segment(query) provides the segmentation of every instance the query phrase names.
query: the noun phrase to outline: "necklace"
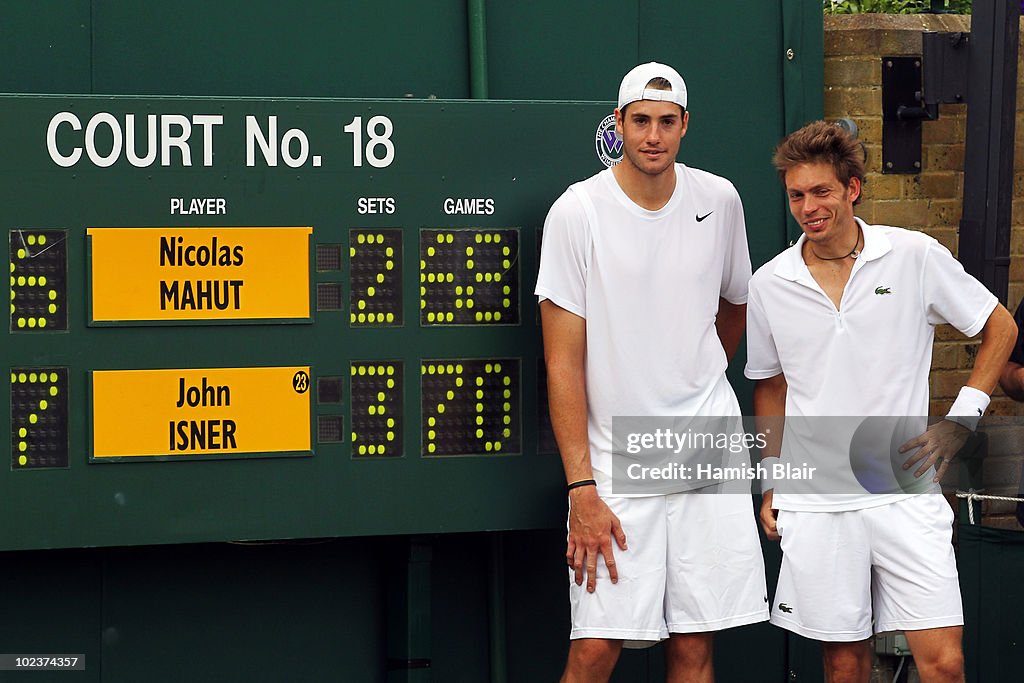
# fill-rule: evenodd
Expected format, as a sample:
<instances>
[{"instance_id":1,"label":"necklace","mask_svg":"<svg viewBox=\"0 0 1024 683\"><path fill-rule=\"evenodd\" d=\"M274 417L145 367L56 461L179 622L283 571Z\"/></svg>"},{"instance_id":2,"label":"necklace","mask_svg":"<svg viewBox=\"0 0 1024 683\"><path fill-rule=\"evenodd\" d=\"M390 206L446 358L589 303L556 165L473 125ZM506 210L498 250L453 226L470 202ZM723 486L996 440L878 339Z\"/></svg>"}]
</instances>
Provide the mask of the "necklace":
<instances>
[{"instance_id":1,"label":"necklace","mask_svg":"<svg viewBox=\"0 0 1024 683\"><path fill-rule=\"evenodd\" d=\"M825 261L842 260L848 258L857 259L861 252L858 248L861 241L861 232L858 224L858 232L857 239L851 251L845 255L837 257L821 257L814 251L813 246L809 247L813 255L820 260Z\"/></svg>"}]
</instances>

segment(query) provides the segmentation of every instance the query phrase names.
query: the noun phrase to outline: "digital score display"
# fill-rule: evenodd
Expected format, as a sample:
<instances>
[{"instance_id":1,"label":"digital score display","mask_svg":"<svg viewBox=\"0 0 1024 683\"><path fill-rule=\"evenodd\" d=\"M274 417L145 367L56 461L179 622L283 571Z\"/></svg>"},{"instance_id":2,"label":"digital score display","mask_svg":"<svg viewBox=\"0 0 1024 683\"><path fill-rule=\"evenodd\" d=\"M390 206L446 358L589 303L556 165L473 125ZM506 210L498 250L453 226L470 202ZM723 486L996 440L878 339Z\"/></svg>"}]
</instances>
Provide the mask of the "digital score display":
<instances>
[{"instance_id":1,"label":"digital score display","mask_svg":"<svg viewBox=\"0 0 1024 683\"><path fill-rule=\"evenodd\" d=\"M86 231L91 262L90 324L183 322L194 321L308 321L310 317L310 227L290 228L90 228Z\"/></svg>"},{"instance_id":2,"label":"digital score display","mask_svg":"<svg viewBox=\"0 0 1024 683\"><path fill-rule=\"evenodd\" d=\"M501 359L434 359L421 361L421 454L425 457L500 454L515 454L521 452L521 388L519 359L505 358Z\"/></svg>"},{"instance_id":3,"label":"digital score display","mask_svg":"<svg viewBox=\"0 0 1024 683\"><path fill-rule=\"evenodd\" d=\"M420 289L420 322L423 326L446 325L518 325L520 321L519 290L519 233L517 229L422 229L420 233L419 257Z\"/></svg>"},{"instance_id":4,"label":"digital score display","mask_svg":"<svg viewBox=\"0 0 1024 683\"><path fill-rule=\"evenodd\" d=\"M350 325L355 326L401 326L404 322L402 310L402 229L385 229L381 230L353 229L350 233Z\"/></svg>"},{"instance_id":5,"label":"digital score display","mask_svg":"<svg viewBox=\"0 0 1024 683\"><path fill-rule=\"evenodd\" d=\"M107 370L91 372L92 434L92 461L167 457L179 459L201 456L224 458L255 454L310 454L311 448L310 367L284 367L133 370Z\"/></svg>"},{"instance_id":6,"label":"digital score display","mask_svg":"<svg viewBox=\"0 0 1024 683\"><path fill-rule=\"evenodd\" d=\"M12 470L47 468L64 468L68 466L68 370L62 367L45 367L41 368L12 368L10 376Z\"/></svg>"},{"instance_id":7,"label":"digital score display","mask_svg":"<svg viewBox=\"0 0 1024 683\"><path fill-rule=\"evenodd\" d=\"M10 331L15 332L33 332L64 331L68 330L67 305L67 271L66 232L62 230L11 230L9 234L11 299L10 306Z\"/></svg>"},{"instance_id":8,"label":"digital score display","mask_svg":"<svg viewBox=\"0 0 1024 683\"><path fill-rule=\"evenodd\" d=\"M351 363L352 457L398 457L404 454L403 426L404 364L400 361L357 361Z\"/></svg>"}]
</instances>

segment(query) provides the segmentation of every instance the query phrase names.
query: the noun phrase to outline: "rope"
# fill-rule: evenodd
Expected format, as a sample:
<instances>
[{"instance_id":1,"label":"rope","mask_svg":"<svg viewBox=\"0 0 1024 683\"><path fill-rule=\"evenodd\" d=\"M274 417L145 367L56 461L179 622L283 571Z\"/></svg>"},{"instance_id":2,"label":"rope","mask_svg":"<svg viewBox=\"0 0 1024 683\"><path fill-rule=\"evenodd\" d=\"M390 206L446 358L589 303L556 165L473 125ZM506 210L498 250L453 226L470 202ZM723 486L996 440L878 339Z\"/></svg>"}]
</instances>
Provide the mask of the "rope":
<instances>
[{"instance_id":1,"label":"rope","mask_svg":"<svg viewBox=\"0 0 1024 683\"><path fill-rule=\"evenodd\" d=\"M898 683L900 675L903 669L906 662L906 655L900 657L900 661L898 667L895 672L892 683Z\"/></svg>"},{"instance_id":2,"label":"rope","mask_svg":"<svg viewBox=\"0 0 1024 683\"><path fill-rule=\"evenodd\" d=\"M979 494L973 489L966 491L956 491L956 498L965 498L968 500L969 520L971 525L975 525L974 504L974 500L993 500L1013 502L1024 502L1024 497L1016 496L1018 497L987 495Z\"/></svg>"}]
</instances>

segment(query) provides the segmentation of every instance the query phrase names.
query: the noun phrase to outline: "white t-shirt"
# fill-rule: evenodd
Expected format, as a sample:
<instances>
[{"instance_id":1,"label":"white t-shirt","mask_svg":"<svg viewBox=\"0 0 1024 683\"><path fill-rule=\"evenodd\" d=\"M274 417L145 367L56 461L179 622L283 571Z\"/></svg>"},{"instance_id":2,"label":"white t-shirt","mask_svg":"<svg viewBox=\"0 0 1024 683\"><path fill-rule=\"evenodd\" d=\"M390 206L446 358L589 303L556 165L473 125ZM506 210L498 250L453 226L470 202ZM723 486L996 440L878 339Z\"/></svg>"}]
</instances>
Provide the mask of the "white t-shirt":
<instances>
[{"instance_id":1,"label":"white t-shirt","mask_svg":"<svg viewBox=\"0 0 1024 683\"><path fill-rule=\"evenodd\" d=\"M571 186L551 207L546 219L536 295L586 319L587 344L585 365L590 452L594 475L604 496L611 478L612 416L729 416L739 414L735 395L723 376L728 362L714 326L720 297L734 304L745 303L751 270L741 201L729 180L676 163L676 187L667 205L656 211L645 210L627 197L609 169Z\"/></svg>"},{"instance_id":2,"label":"white t-shirt","mask_svg":"<svg viewBox=\"0 0 1024 683\"><path fill-rule=\"evenodd\" d=\"M759 269L751 279L747 315L748 358L745 375L754 381L784 374L788 385L786 401L787 430L784 436L782 460L813 450L847 460L827 463L829 476L851 465L851 441L858 425L854 417L895 418L872 422L889 433L874 435L886 443L918 435L927 423L895 419L929 414L929 374L935 325L948 323L969 337L980 333L998 300L934 239L922 233L886 226L872 226L858 220L866 241L845 288L839 311L815 281L802 258L803 238ZM863 493L859 495L786 495L777 490L773 503L782 510L852 510L888 503L906 496ZM817 427L803 444L791 443L789 420L821 416L850 416L844 421L828 421L830 435ZM914 492L933 489L930 474L922 477ZM798 424L813 425L812 419Z\"/></svg>"}]
</instances>

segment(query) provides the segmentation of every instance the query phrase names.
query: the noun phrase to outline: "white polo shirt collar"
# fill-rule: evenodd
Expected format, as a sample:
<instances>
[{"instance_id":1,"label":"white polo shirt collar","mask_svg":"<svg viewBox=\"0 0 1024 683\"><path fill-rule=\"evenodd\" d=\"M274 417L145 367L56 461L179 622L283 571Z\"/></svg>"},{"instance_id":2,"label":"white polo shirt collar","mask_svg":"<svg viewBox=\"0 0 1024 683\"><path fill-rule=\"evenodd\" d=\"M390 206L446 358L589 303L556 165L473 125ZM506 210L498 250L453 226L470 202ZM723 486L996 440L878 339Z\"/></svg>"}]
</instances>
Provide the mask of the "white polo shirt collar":
<instances>
[{"instance_id":1,"label":"white polo shirt collar","mask_svg":"<svg viewBox=\"0 0 1024 683\"><path fill-rule=\"evenodd\" d=\"M802 247L807 237L802 233L796 243L784 253L775 266L773 273L781 278L816 288L816 285L802 256ZM860 262L872 261L880 258L892 250L891 242L884 232L875 226L867 224L859 218L855 217L855 221L859 224L864 236L864 246L854 268L856 270Z\"/></svg>"}]
</instances>

